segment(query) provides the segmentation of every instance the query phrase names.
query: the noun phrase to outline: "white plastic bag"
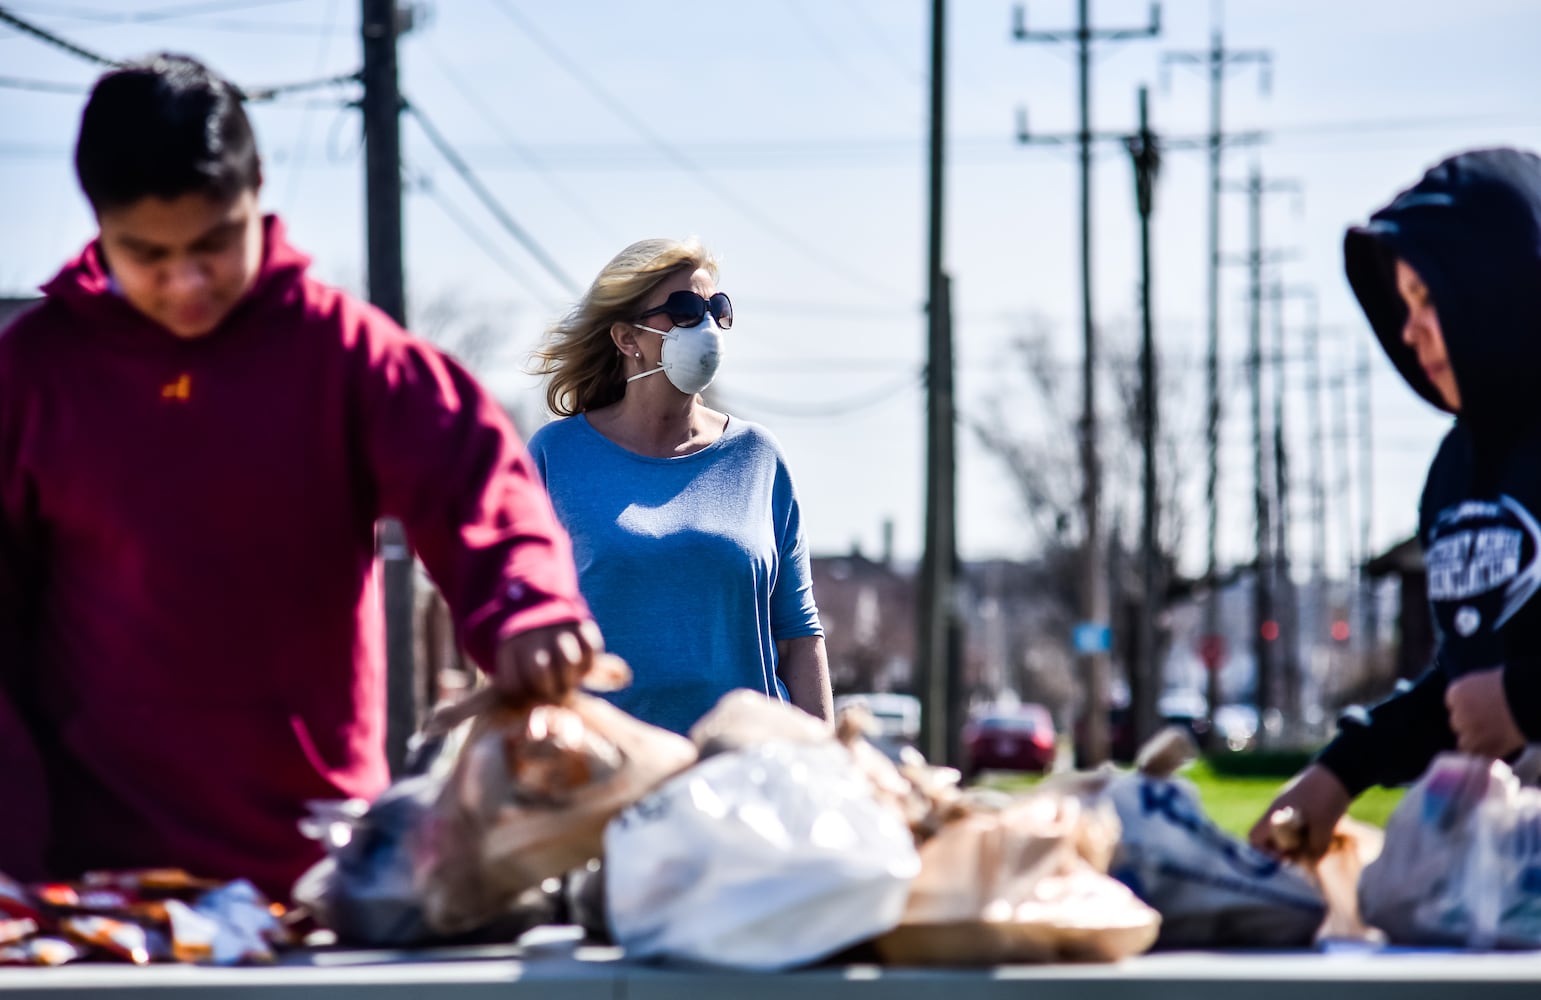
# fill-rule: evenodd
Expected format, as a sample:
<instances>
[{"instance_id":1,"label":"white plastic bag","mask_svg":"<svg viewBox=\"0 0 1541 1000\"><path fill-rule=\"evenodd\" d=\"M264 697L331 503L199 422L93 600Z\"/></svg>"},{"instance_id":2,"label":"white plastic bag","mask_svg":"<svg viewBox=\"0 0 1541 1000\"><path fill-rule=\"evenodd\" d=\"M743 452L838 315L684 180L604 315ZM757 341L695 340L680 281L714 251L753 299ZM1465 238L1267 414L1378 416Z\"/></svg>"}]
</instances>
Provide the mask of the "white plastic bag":
<instances>
[{"instance_id":1,"label":"white plastic bag","mask_svg":"<svg viewBox=\"0 0 1541 1000\"><path fill-rule=\"evenodd\" d=\"M668 958L754 970L777 970L813 962L892 928L899 920L920 861L902 815L877 801L846 748L832 741L822 744L766 743L716 756L673 778L609 822L604 836L610 931L631 958Z\"/></svg>"},{"instance_id":2,"label":"white plastic bag","mask_svg":"<svg viewBox=\"0 0 1541 1000\"><path fill-rule=\"evenodd\" d=\"M1108 780L1105 793L1116 808L1124 832L1109 872L1162 914L1159 947L1242 945L1259 946L1309 946L1326 913L1321 893L1304 871L1257 851L1216 826L1205 814L1195 786L1182 778L1135 773L1117 773Z\"/></svg>"},{"instance_id":3,"label":"white plastic bag","mask_svg":"<svg viewBox=\"0 0 1541 1000\"><path fill-rule=\"evenodd\" d=\"M1440 754L1397 807L1387 824L1385 844L1380 857L1362 872L1359 901L1366 920L1385 931L1394 943L1460 945L1475 948L1541 948L1541 789L1523 787L1505 763L1453 753Z\"/></svg>"}]
</instances>

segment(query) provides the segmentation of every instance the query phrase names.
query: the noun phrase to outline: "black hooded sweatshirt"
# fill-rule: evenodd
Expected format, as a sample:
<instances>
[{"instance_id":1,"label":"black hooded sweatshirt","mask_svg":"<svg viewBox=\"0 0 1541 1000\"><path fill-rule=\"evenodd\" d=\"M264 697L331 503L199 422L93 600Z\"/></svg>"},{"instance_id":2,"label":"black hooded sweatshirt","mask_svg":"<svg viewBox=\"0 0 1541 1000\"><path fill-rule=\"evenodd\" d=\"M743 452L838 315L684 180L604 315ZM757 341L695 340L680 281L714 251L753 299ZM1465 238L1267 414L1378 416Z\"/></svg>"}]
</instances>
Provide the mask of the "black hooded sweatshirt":
<instances>
[{"instance_id":1,"label":"black hooded sweatshirt","mask_svg":"<svg viewBox=\"0 0 1541 1000\"><path fill-rule=\"evenodd\" d=\"M1437 640L1432 664L1420 679L1371 709L1353 709L1340 720L1340 733L1317 758L1355 795L1371 785L1402 785L1419 777L1436 753L1456 746L1443 696L1449 683L1468 673L1500 667L1510 711L1529 742L1541 742L1541 543L1541 158L1508 148L1465 152L1442 162L1344 239L1346 275L1377 337L1399 372L1419 394L1441 409L1450 410L1401 337L1408 313L1395 284L1395 261L1400 257L1422 277L1438 317L1462 405L1431 466L1420 503L1420 529Z\"/></svg>"}]
</instances>

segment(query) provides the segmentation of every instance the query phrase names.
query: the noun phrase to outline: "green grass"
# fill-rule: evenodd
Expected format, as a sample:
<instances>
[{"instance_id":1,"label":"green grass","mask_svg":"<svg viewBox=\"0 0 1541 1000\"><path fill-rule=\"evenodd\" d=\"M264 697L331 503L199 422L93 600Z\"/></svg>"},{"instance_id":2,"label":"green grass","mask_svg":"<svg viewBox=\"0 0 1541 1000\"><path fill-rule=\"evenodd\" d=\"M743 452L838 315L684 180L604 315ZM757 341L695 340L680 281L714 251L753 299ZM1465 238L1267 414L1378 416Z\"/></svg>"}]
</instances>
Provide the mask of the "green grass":
<instances>
[{"instance_id":1,"label":"green grass","mask_svg":"<svg viewBox=\"0 0 1541 1000\"><path fill-rule=\"evenodd\" d=\"M1205 760L1199 760L1179 773L1196 785L1206 813L1219 827L1236 836L1245 838L1252 825L1261 817L1285 783L1285 778L1258 776L1244 777L1218 774ZM1382 828L1402 796L1403 791L1373 788L1359 797L1350 808L1349 815L1357 819ZM1025 789L1038 781L1034 776L997 776L989 784L1009 791Z\"/></svg>"},{"instance_id":2,"label":"green grass","mask_svg":"<svg viewBox=\"0 0 1541 1000\"><path fill-rule=\"evenodd\" d=\"M1268 777L1241 777L1216 774L1207 761L1199 760L1181 773L1197 786L1207 814L1220 828L1243 838L1258 818L1262 816L1287 779ZM1361 795L1351 806L1349 814L1356 819L1382 828L1402 796L1402 791L1374 788Z\"/></svg>"}]
</instances>

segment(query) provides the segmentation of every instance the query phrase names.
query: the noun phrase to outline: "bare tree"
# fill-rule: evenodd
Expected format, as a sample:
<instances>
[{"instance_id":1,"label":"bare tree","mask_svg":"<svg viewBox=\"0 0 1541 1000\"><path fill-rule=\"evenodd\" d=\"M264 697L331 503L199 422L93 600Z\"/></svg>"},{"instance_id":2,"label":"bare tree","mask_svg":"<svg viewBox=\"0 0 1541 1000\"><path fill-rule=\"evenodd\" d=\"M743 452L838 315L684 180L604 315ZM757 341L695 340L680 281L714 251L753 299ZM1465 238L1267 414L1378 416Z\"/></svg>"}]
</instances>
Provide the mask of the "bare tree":
<instances>
[{"instance_id":1,"label":"bare tree","mask_svg":"<svg viewBox=\"0 0 1541 1000\"><path fill-rule=\"evenodd\" d=\"M1085 534L1081 502L1081 476L1076 444L1079 432L1079 380L1071 377L1072 364L1055 351L1059 338L1052 324L1040 315L1028 315L1009 344L1009 364L1001 365L999 387L985 396L966 425L979 444L1003 466L1020 500L1030 534L1027 542L1045 568L1040 596L1059 604L1065 642L1076 616L1079 564L1075 554ZM1143 595L1137 545L1127 543L1140 537L1142 463L1139 371L1134 324L1109 324L1099 375L1103 383L1099 394L1110 411L1099 415L1099 453L1105 469L1103 502L1109 538L1107 571L1112 584L1116 655L1128 665L1135 609L1146 599L1154 600L1159 611L1165 607L1166 583L1159 584L1157 595ZM1159 509L1157 539L1164 580L1171 580L1193 497L1185 494L1178 470L1180 455L1198 439L1197 409L1162 406L1157 438ZM1176 366L1159 366L1157 402L1193 398L1193 373Z\"/></svg>"},{"instance_id":2,"label":"bare tree","mask_svg":"<svg viewBox=\"0 0 1541 1000\"><path fill-rule=\"evenodd\" d=\"M484 374L506 359L515 340L516 314L511 315L506 306L474 302L461 293L447 290L435 295L413 311L412 330L456 359L462 366L478 375Z\"/></svg>"}]
</instances>

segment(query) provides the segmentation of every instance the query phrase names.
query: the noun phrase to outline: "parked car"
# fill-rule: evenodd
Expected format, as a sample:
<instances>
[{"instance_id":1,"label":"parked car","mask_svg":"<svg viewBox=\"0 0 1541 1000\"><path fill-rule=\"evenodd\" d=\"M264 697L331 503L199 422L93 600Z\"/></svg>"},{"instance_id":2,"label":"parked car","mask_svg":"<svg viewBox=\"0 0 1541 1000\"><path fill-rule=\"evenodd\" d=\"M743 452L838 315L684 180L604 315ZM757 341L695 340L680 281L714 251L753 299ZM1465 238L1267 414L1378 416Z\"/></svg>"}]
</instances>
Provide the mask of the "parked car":
<instances>
[{"instance_id":1,"label":"parked car","mask_svg":"<svg viewBox=\"0 0 1541 1000\"><path fill-rule=\"evenodd\" d=\"M969 717L963 731L965 775L972 776L986 770L1004 770L1042 773L1048 771L1054 763L1056 748L1056 734L1051 714L1043 705L1027 703L1009 709L993 708Z\"/></svg>"},{"instance_id":2,"label":"parked car","mask_svg":"<svg viewBox=\"0 0 1541 1000\"><path fill-rule=\"evenodd\" d=\"M1133 763L1138 749L1135 738L1133 717L1127 705L1116 705L1108 709L1107 717L1110 760L1122 764ZM1087 740L1085 715L1074 720L1074 742L1075 764L1078 769L1090 766L1086 746Z\"/></svg>"},{"instance_id":3,"label":"parked car","mask_svg":"<svg viewBox=\"0 0 1541 1000\"><path fill-rule=\"evenodd\" d=\"M1227 749L1234 751L1242 751L1255 748L1258 734L1258 714L1254 706L1237 703L1230 703L1221 706L1216 714L1215 727L1217 734L1222 738Z\"/></svg>"},{"instance_id":4,"label":"parked car","mask_svg":"<svg viewBox=\"0 0 1541 1000\"><path fill-rule=\"evenodd\" d=\"M872 714L877 728L876 737L902 744L913 744L919 737L921 706L919 699L913 695L885 692L840 695L834 699L834 708L837 715L846 707L861 704Z\"/></svg>"},{"instance_id":5,"label":"parked car","mask_svg":"<svg viewBox=\"0 0 1541 1000\"><path fill-rule=\"evenodd\" d=\"M1210 726L1207 699L1201 692L1189 689L1171 689L1162 694L1158 700L1158 716L1162 725L1176 725L1187 729L1201 748L1208 745Z\"/></svg>"}]
</instances>

